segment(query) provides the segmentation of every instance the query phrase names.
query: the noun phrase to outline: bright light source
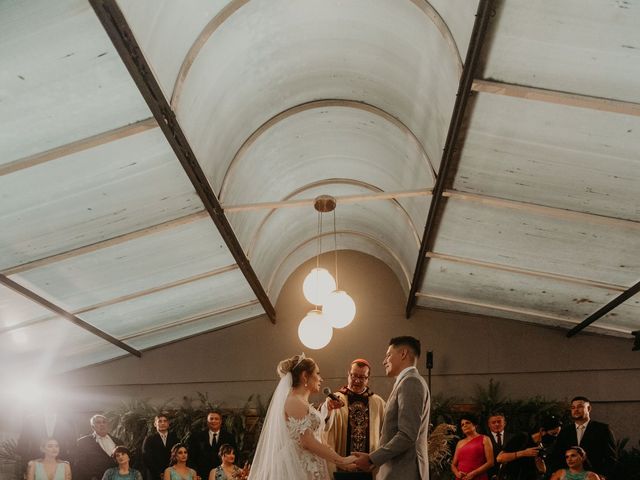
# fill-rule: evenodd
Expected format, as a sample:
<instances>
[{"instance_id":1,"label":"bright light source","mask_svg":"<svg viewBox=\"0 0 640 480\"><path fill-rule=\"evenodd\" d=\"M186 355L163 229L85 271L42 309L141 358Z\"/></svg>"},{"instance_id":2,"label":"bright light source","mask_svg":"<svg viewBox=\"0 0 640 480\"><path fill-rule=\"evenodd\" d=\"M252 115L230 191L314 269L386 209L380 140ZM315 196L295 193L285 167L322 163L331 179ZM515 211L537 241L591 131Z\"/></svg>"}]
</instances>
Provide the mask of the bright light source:
<instances>
[{"instance_id":1,"label":"bright light source","mask_svg":"<svg viewBox=\"0 0 640 480\"><path fill-rule=\"evenodd\" d=\"M333 329L324 317L321 311L317 309L313 309L302 320L299 325L298 332L299 338L306 347L313 349L320 349L324 347L330 342L333 333Z\"/></svg>"},{"instance_id":2,"label":"bright light source","mask_svg":"<svg viewBox=\"0 0 640 480\"><path fill-rule=\"evenodd\" d=\"M318 306L323 305L329 293L336 289L336 283L332 275L325 268L314 268L306 277L303 283L303 292L306 299L311 303Z\"/></svg>"},{"instance_id":3,"label":"bright light source","mask_svg":"<svg viewBox=\"0 0 640 480\"><path fill-rule=\"evenodd\" d=\"M334 290L328 295L323 307L323 313L329 324L334 328L342 328L350 324L354 319L356 311L356 307L353 300L345 291L339 290Z\"/></svg>"}]
</instances>

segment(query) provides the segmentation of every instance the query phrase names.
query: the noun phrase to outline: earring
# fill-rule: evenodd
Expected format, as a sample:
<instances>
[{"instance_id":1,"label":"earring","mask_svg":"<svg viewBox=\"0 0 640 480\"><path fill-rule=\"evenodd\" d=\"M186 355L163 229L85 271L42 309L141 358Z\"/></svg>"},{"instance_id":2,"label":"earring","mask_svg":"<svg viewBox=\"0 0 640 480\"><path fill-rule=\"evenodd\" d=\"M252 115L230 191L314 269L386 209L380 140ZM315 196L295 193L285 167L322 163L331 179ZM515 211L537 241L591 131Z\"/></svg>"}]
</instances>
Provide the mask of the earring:
<instances>
[{"instance_id":1,"label":"earring","mask_svg":"<svg viewBox=\"0 0 640 480\"><path fill-rule=\"evenodd\" d=\"M304 386L307 387L308 387L308 383L305 382Z\"/></svg>"}]
</instances>

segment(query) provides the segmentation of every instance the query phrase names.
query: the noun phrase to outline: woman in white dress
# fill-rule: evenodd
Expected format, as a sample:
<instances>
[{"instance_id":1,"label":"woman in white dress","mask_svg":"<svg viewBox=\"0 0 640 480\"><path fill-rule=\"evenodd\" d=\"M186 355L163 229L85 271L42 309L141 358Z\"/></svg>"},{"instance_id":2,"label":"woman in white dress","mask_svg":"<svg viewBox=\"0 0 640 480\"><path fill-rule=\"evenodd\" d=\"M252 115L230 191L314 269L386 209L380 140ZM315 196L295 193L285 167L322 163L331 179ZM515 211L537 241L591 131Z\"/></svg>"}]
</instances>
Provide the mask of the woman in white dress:
<instances>
[{"instance_id":1,"label":"woman in white dress","mask_svg":"<svg viewBox=\"0 0 640 480\"><path fill-rule=\"evenodd\" d=\"M320 413L308 401L310 394L319 392L322 381L317 363L301 354L280 362L277 369L281 379L273 395L259 441L248 480L329 480L327 461L345 466L354 462L355 456L342 457L321 441L321 435L324 429L324 421Z\"/></svg>"}]
</instances>

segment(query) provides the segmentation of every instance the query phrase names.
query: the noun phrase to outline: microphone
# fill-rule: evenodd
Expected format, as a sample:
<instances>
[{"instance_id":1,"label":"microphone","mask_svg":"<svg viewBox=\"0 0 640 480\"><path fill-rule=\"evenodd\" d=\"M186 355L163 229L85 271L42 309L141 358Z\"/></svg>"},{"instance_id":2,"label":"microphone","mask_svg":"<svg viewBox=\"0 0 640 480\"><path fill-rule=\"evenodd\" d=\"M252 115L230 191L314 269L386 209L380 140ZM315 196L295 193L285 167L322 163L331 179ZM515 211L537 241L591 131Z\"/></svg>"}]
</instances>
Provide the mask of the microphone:
<instances>
[{"instance_id":1,"label":"microphone","mask_svg":"<svg viewBox=\"0 0 640 480\"><path fill-rule=\"evenodd\" d=\"M340 401L339 397L338 397L327 387L326 386L323 390L323 393L329 398L334 401Z\"/></svg>"}]
</instances>

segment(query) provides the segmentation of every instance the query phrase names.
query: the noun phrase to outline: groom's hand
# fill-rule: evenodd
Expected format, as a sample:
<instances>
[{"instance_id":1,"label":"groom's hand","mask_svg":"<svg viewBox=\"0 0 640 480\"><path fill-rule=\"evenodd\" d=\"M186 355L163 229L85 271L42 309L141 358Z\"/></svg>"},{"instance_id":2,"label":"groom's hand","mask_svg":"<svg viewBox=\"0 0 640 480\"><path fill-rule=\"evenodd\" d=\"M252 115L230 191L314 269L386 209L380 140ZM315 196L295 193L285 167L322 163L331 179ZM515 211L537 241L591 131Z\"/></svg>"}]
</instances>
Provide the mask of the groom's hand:
<instances>
[{"instance_id":1,"label":"groom's hand","mask_svg":"<svg viewBox=\"0 0 640 480\"><path fill-rule=\"evenodd\" d=\"M373 465L370 459L369 454L361 452L351 452L356 457L355 464L358 469L364 471L369 471L373 469Z\"/></svg>"}]
</instances>

